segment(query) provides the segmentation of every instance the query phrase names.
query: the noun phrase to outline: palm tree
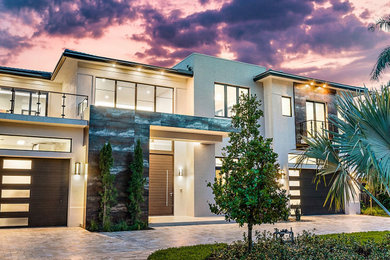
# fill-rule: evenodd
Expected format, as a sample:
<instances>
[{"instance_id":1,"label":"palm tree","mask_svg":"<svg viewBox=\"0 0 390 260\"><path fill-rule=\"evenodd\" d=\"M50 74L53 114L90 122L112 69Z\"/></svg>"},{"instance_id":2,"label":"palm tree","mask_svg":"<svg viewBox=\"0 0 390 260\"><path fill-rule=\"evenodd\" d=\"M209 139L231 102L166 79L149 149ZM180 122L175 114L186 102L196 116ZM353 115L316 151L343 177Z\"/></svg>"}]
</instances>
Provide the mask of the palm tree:
<instances>
[{"instance_id":1,"label":"palm tree","mask_svg":"<svg viewBox=\"0 0 390 260\"><path fill-rule=\"evenodd\" d=\"M371 73L371 79L374 80L378 80L380 76L384 70L385 69L390 66L390 46L386 48L379 54L379 55L376 63ZM369 26L369 30L373 31L376 29L378 29L386 31L390 31L390 14L389 16L383 17L376 22L376 23Z\"/></svg>"},{"instance_id":2,"label":"palm tree","mask_svg":"<svg viewBox=\"0 0 390 260\"><path fill-rule=\"evenodd\" d=\"M305 138L308 147L298 159L298 164L302 164L307 158L316 158L320 163L317 175L317 181L321 181L322 176L332 174L332 184L324 205L330 200L330 207L333 202L337 210L342 208L345 202L350 200L356 196L356 187L358 187L368 194L390 216L390 212L361 184L366 181L371 187L379 186L390 195L390 87L384 87L380 90L370 91L366 89L357 95L347 92L343 93L337 97L336 105L338 110L339 116L331 116L330 120L339 131L327 131L334 136L333 140L329 140L328 135L321 135Z\"/></svg>"}]
</instances>

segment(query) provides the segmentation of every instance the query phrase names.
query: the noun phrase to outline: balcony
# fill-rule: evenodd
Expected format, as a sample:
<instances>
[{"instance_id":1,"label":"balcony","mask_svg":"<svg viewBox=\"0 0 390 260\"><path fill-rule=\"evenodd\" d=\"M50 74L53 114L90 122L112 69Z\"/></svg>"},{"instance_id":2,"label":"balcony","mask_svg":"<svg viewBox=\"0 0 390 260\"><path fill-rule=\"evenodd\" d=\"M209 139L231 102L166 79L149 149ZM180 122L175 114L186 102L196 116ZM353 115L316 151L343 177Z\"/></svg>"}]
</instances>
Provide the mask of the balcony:
<instances>
[{"instance_id":1,"label":"balcony","mask_svg":"<svg viewBox=\"0 0 390 260\"><path fill-rule=\"evenodd\" d=\"M32 90L16 88L0 87L0 113L38 117L47 117L54 118L73 119L88 120L88 116L86 112L88 107L88 96L75 94L48 91Z\"/></svg>"},{"instance_id":2,"label":"balcony","mask_svg":"<svg viewBox=\"0 0 390 260\"><path fill-rule=\"evenodd\" d=\"M309 121L305 121L301 122L297 125L296 132L296 144L297 148L303 148L307 147L304 137L308 138L317 136L318 135L323 135L328 136L331 140L334 136L328 131L332 132L336 132L337 128L331 123L327 121L307 120Z\"/></svg>"}]
</instances>

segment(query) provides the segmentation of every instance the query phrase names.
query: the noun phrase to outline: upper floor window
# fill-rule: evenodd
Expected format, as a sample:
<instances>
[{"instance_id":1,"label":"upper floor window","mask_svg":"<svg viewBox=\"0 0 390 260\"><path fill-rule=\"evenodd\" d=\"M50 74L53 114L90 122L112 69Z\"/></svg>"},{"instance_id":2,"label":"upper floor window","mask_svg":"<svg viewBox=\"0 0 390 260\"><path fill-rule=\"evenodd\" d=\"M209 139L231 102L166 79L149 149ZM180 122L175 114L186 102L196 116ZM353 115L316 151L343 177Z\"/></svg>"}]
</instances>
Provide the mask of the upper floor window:
<instances>
[{"instance_id":1,"label":"upper floor window","mask_svg":"<svg viewBox=\"0 0 390 260\"><path fill-rule=\"evenodd\" d=\"M101 78L96 78L96 86L95 105L100 106L112 107L148 111L169 113L173 113L173 88L163 87L145 84L121 81Z\"/></svg>"},{"instance_id":2,"label":"upper floor window","mask_svg":"<svg viewBox=\"0 0 390 260\"><path fill-rule=\"evenodd\" d=\"M239 99L242 94L249 94L249 89L247 88L233 86L220 84L215 84L215 116L222 117L231 117L233 116L232 111L233 106L239 102Z\"/></svg>"},{"instance_id":3,"label":"upper floor window","mask_svg":"<svg viewBox=\"0 0 390 260\"><path fill-rule=\"evenodd\" d=\"M307 133L311 135L316 135L320 133L325 133L324 129L328 128L327 127L326 117L326 108L325 103L320 102L306 101L306 120Z\"/></svg>"},{"instance_id":4,"label":"upper floor window","mask_svg":"<svg viewBox=\"0 0 390 260\"><path fill-rule=\"evenodd\" d=\"M282 105L282 115L284 116L291 117L292 115L292 106L291 97L287 97L283 96L281 97Z\"/></svg>"}]
</instances>

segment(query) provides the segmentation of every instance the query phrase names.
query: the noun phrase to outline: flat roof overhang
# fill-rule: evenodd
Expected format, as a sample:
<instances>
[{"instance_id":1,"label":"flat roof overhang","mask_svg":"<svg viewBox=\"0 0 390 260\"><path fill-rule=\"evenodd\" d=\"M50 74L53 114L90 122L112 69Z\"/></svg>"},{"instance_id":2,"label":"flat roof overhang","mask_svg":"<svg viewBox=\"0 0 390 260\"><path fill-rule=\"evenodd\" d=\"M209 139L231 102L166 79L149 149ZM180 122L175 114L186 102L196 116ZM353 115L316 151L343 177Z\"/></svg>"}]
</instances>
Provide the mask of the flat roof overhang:
<instances>
[{"instance_id":1,"label":"flat roof overhang","mask_svg":"<svg viewBox=\"0 0 390 260\"><path fill-rule=\"evenodd\" d=\"M223 141L223 138L228 137L229 132L225 132L204 130L184 128L161 126L150 125L150 137L157 139L166 139L170 140L181 141L198 142L204 144L211 144L221 142Z\"/></svg>"},{"instance_id":2,"label":"flat roof overhang","mask_svg":"<svg viewBox=\"0 0 390 260\"><path fill-rule=\"evenodd\" d=\"M129 67L137 69L140 68L146 70L157 72L164 72L164 73L187 77L193 77L193 72L188 70L169 68L158 66L151 65L140 63L117 59L100 56L74 51L67 49L65 49L53 72L52 79L54 79L58 73L59 70L64 62L66 58L73 58L78 60L109 64L109 65L113 66L120 66Z\"/></svg>"},{"instance_id":3,"label":"flat roof overhang","mask_svg":"<svg viewBox=\"0 0 390 260\"><path fill-rule=\"evenodd\" d=\"M5 122L25 124L45 125L50 126L59 126L68 127L81 128L85 128L89 125L87 120L76 119L60 118L40 116L23 115L17 114L4 113L0 113L0 122Z\"/></svg>"},{"instance_id":4,"label":"flat roof overhang","mask_svg":"<svg viewBox=\"0 0 390 260\"><path fill-rule=\"evenodd\" d=\"M269 70L266 71L254 77L253 79L255 82L260 81L260 82L265 79L268 78L275 78L284 80L288 79L298 83L306 84L311 82L315 82L317 84L325 84L330 87L332 88L344 90L355 91L362 91L365 89L361 87L360 87L342 84L328 81L320 79L318 79L302 76L269 69Z\"/></svg>"}]
</instances>

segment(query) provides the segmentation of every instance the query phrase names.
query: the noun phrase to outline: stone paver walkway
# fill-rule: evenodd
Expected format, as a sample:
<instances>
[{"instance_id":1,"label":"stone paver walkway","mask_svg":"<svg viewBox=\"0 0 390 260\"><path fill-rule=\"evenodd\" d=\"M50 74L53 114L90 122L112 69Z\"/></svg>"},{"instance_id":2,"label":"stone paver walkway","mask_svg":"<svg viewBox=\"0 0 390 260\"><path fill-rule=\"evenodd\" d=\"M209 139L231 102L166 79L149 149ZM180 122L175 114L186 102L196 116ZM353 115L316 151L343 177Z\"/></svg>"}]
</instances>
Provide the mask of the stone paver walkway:
<instances>
[{"instance_id":1,"label":"stone paver walkway","mask_svg":"<svg viewBox=\"0 0 390 260\"><path fill-rule=\"evenodd\" d=\"M80 228L62 228L0 229L0 259L146 259L149 254L157 249L205 243L224 242L230 242L241 239L245 228L239 228L237 224L215 224L213 225L195 225L160 227L156 227L152 230L105 233L92 233ZM390 218L380 217L339 215L327 216L304 216L302 222L279 223L275 225L263 225L254 229L273 231L276 227L280 229L292 227L294 232L298 232L315 229L315 233L319 234L349 232L390 230Z\"/></svg>"}]
</instances>

